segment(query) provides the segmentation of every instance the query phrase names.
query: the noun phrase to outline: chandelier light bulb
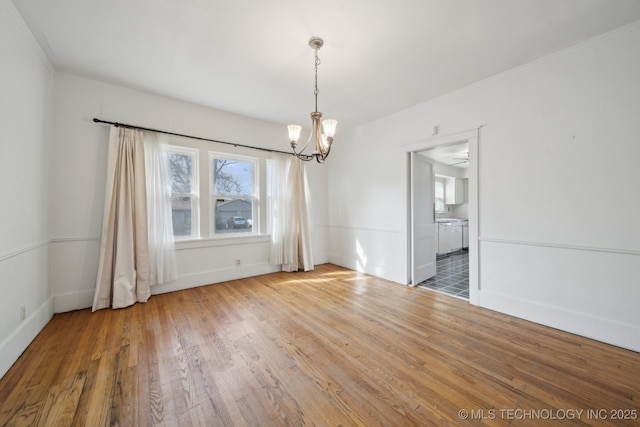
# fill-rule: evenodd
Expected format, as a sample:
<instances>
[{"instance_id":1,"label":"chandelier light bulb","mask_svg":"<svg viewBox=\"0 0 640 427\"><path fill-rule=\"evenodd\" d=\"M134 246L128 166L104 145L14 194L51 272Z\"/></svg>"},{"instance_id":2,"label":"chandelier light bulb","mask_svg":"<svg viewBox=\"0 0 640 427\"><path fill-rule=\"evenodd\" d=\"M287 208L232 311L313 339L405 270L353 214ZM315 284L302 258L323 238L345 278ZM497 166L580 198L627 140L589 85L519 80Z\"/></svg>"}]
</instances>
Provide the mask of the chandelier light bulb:
<instances>
[{"instance_id":1,"label":"chandelier light bulb","mask_svg":"<svg viewBox=\"0 0 640 427\"><path fill-rule=\"evenodd\" d=\"M325 150L326 150L330 144L330 139L332 139L331 137L327 137L327 135L323 134L321 136L321 145L324 151Z\"/></svg>"},{"instance_id":2,"label":"chandelier light bulb","mask_svg":"<svg viewBox=\"0 0 640 427\"><path fill-rule=\"evenodd\" d=\"M293 125L288 125L288 129L289 137L290 140L292 145L296 144L300 136L302 127L299 125L291 124Z\"/></svg>"},{"instance_id":3,"label":"chandelier light bulb","mask_svg":"<svg viewBox=\"0 0 640 427\"><path fill-rule=\"evenodd\" d=\"M327 119L322 122L323 128L325 135L329 138L333 138L335 134L337 123L337 121L333 119Z\"/></svg>"}]
</instances>

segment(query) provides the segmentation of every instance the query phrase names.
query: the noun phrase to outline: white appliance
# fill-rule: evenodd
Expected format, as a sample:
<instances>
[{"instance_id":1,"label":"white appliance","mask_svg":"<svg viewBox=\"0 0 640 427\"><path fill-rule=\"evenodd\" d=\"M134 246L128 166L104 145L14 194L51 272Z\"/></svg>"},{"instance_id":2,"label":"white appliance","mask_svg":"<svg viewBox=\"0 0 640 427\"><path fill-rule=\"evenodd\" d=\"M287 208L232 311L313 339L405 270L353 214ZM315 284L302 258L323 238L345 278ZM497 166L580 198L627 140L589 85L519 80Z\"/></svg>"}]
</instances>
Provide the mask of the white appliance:
<instances>
[{"instance_id":1,"label":"white appliance","mask_svg":"<svg viewBox=\"0 0 640 427\"><path fill-rule=\"evenodd\" d=\"M452 221L448 222L439 222L438 227L438 254L445 254L459 250L462 248L462 221Z\"/></svg>"},{"instance_id":2,"label":"white appliance","mask_svg":"<svg viewBox=\"0 0 640 427\"><path fill-rule=\"evenodd\" d=\"M468 249L469 245L469 235L468 220L464 220L463 222L462 220L462 248L464 249Z\"/></svg>"}]
</instances>

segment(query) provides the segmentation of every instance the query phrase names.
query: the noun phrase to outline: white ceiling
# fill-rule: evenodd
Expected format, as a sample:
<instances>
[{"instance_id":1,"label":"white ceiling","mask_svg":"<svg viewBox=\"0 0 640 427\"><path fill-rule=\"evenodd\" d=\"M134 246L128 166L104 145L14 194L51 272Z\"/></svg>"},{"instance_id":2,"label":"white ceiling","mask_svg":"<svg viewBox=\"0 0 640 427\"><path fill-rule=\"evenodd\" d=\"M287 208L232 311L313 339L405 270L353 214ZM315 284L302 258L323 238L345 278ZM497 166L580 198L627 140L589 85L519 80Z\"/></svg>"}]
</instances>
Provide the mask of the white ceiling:
<instances>
[{"instance_id":1,"label":"white ceiling","mask_svg":"<svg viewBox=\"0 0 640 427\"><path fill-rule=\"evenodd\" d=\"M338 130L365 123L475 82L640 19L640 0L358 0L134 0L12 0L56 70L77 74L282 124L293 122L307 124L313 107L313 51L306 43L311 36L323 36L326 45L320 50L319 85L319 110L339 121Z\"/></svg>"},{"instance_id":2,"label":"white ceiling","mask_svg":"<svg viewBox=\"0 0 640 427\"><path fill-rule=\"evenodd\" d=\"M467 141L463 143L448 145L440 145L428 150L421 152L421 154L444 165L457 167L460 168L468 168L468 161L469 145ZM467 161L462 160L467 158Z\"/></svg>"}]
</instances>

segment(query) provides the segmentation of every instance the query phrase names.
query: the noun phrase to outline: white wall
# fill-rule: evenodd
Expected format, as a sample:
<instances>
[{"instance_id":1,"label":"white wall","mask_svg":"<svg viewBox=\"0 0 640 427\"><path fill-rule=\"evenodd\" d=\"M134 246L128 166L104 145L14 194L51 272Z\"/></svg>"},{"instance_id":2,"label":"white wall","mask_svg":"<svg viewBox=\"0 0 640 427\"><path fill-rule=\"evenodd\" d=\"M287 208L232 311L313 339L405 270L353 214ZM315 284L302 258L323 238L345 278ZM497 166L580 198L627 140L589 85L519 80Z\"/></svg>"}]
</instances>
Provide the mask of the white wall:
<instances>
[{"instance_id":1,"label":"white wall","mask_svg":"<svg viewBox=\"0 0 640 427\"><path fill-rule=\"evenodd\" d=\"M2 185L2 203L0 211L0 313L0 377L4 374L53 315L48 273L49 253L49 193L48 189L52 118L53 70L10 1L0 0L0 56L2 63L0 67L0 181ZM25 319L21 321L21 307L25 308Z\"/></svg>"},{"instance_id":2,"label":"white wall","mask_svg":"<svg viewBox=\"0 0 640 427\"><path fill-rule=\"evenodd\" d=\"M406 235L407 219L407 154L393 144L398 140L385 133L384 126L378 127L377 122L370 125L341 134L340 141L332 146L332 161L329 165L328 187L329 191L329 222L330 262L400 283L407 283L407 239Z\"/></svg>"},{"instance_id":3,"label":"white wall","mask_svg":"<svg viewBox=\"0 0 640 427\"><path fill-rule=\"evenodd\" d=\"M93 118L125 123L195 136L287 151L289 146L285 127L113 85L59 72L55 78L55 148L53 155L52 255L51 278L56 312L89 307L93 300L105 190L106 160L109 126L91 122ZM163 284L153 288L153 294L275 271L268 263L268 237L247 238L177 244L179 279L173 283ZM317 264L327 262L328 255L326 235L327 219L326 167L308 162L307 170L312 201L312 220L314 260ZM230 150L223 145L210 143L213 150ZM241 267L235 266L235 258L242 258ZM259 150L249 153L259 155Z\"/></svg>"},{"instance_id":4,"label":"white wall","mask_svg":"<svg viewBox=\"0 0 640 427\"><path fill-rule=\"evenodd\" d=\"M439 125L442 136L481 127L479 145L479 250L480 264L479 305L635 350L640 350L640 234L637 162L640 157L640 83L640 21L629 26L464 89L373 122L351 132L345 142L334 147L334 161L329 165L331 262L407 284L407 178L406 147L427 140L432 125ZM630 213L624 219L617 212Z\"/></svg>"}]
</instances>

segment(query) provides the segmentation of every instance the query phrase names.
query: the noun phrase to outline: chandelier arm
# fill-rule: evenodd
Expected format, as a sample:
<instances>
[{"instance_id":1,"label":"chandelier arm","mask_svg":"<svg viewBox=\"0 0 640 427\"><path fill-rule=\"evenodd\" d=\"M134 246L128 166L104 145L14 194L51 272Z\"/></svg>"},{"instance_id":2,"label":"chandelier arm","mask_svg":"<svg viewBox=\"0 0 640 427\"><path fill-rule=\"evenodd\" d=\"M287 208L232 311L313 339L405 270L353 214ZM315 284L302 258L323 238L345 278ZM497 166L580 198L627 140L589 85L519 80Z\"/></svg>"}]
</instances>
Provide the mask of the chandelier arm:
<instances>
[{"instance_id":1,"label":"chandelier arm","mask_svg":"<svg viewBox=\"0 0 640 427\"><path fill-rule=\"evenodd\" d=\"M299 152L300 154L304 153L304 152L310 144L311 140L312 140L313 130L310 133L309 137L305 145ZM304 155L307 156L309 155Z\"/></svg>"},{"instance_id":2,"label":"chandelier arm","mask_svg":"<svg viewBox=\"0 0 640 427\"><path fill-rule=\"evenodd\" d=\"M328 156L329 152L327 152L321 155L317 155L316 157L316 161L321 164L325 162Z\"/></svg>"},{"instance_id":3,"label":"chandelier arm","mask_svg":"<svg viewBox=\"0 0 640 427\"><path fill-rule=\"evenodd\" d=\"M303 161L307 162L313 160L314 156L298 155L296 155L297 158Z\"/></svg>"},{"instance_id":4,"label":"chandelier arm","mask_svg":"<svg viewBox=\"0 0 640 427\"><path fill-rule=\"evenodd\" d=\"M312 131L315 135L316 153L320 154L324 153L324 148L322 145L322 132L321 128L320 119L322 117L316 117L313 121L313 127Z\"/></svg>"},{"instance_id":5,"label":"chandelier arm","mask_svg":"<svg viewBox=\"0 0 640 427\"><path fill-rule=\"evenodd\" d=\"M312 155L303 154L303 152L296 152L295 148L293 146L292 148L293 154L299 159L304 161L308 161L313 160L314 156Z\"/></svg>"},{"instance_id":6,"label":"chandelier arm","mask_svg":"<svg viewBox=\"0 0 640 427\"><path fill-rule=\"evenodd\" d=\"M331 148L331 144L330 143L324 154L316 156L316 161L317 159L318 163L324 163L327 157L329 156Z\"/></svg>"}]
</instances>

